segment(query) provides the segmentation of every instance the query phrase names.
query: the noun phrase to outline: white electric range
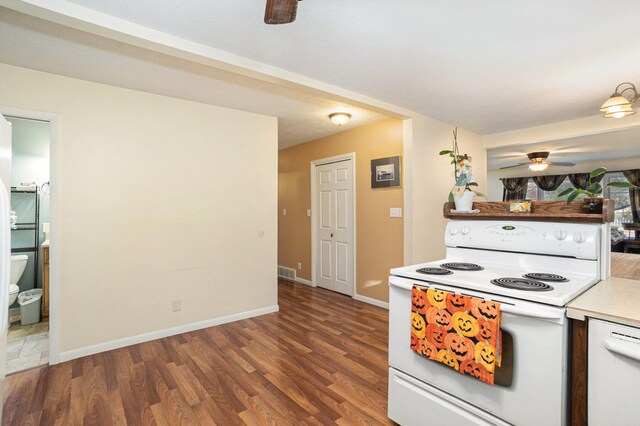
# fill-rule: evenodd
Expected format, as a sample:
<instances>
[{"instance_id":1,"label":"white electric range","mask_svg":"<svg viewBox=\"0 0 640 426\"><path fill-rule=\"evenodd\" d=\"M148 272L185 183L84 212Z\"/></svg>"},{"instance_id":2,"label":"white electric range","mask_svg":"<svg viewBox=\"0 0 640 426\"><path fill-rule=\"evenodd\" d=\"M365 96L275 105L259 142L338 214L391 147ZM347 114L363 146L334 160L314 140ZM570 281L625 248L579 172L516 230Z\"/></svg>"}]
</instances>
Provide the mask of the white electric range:
<instances>
[{"instance_id":1,"label":"white electric range","mask_svg":"<svg viewBox=\"0 0 640 426\"><path fill-rule=\"evenodd\" d=\"M445 235L446 257L441 260L393 269L390 276L389 383L389 417L402 425L562 425L568 422L568 401L569 323L565 316L565 305L608 274L608 245L600 242L608 230L608 225L535 222L470 221L449 221ZM496 384L492 386L420 356L410 349L411 288L415 284L501 302L503 342L503 364L496 371Z\"/></svg>"}]
</instances>

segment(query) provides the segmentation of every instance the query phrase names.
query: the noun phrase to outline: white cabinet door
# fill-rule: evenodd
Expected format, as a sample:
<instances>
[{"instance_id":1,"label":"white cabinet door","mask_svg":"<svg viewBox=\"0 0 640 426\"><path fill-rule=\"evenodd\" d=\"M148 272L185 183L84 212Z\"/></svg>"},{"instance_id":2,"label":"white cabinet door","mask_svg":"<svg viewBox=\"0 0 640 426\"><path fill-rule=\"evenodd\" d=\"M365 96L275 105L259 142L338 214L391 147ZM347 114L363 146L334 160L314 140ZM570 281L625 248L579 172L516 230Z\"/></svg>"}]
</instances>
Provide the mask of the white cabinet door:
<instances>
[{"instance_id":1,"label":"white cabinet door","mask_svg":"<svg viewBox=\"0 0 640 426\"><path fill-rule=\"evenodd\" d=\"M317 285L335 291L353 296L354 240L353 170L352 160L346 160L333 163L316 166L316 191L317 231Z\"/></svg>"},{"instance_id":2,"label":"white cabinet door","mask_svg":"<svg viewBox=\"0 0 640 426\"><path fill-rule=\"evenodd\" d=\"M597 320L589 320L588 355L588 422L590 426L638 426L639 422L637 409L640 402L640 329Z\"/></svg>"}]
</instances>

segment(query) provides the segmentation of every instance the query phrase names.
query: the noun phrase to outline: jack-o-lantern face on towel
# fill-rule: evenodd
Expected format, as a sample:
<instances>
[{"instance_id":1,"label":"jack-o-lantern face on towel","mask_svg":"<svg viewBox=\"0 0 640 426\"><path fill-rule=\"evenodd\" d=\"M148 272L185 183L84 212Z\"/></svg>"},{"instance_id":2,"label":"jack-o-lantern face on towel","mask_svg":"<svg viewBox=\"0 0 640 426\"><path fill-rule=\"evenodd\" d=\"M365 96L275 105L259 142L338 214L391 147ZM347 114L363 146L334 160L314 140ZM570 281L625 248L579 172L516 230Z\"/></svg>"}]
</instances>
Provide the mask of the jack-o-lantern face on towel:
<instances>
[{"instance_id":1,"label":"jack-o-lantern face on towel","mask_svg":"<svg viewBox=\"0 0 640 426\"><path fill-rule=\"evenodd\" d=\"M437 354L436 359L442 363L450 367L455 369L457 372L459 369L459 363L458 361L452 353L446 350L440 350Z\"/></svg>"},{"instance_id":2,"label":"jack-o-lantern face on towel","mask_svg":"<svg viewBox=\"0 0 640 426\"><path fill-rule=\"evenodd\" d=\"M447 293L446 298L446 307L448 311L452 314L456 312L463 311L471 311L471 300L468 296L464 296L460 294Z\"/></svg>"},{"instance_id":3,"label":"jack-o-lantern face on towel","mask_svg":"<svg viewBox=\"0 0 640 426\"><path fill-rule=\"evenodd\" d=\"M434 324L447 330L451 329L452 322L451 315L444 309L439 309L435 307L431 307L427 309L426 317L428 324Z\"/></svg>"},{"instance_id":4,"label":"jack-o-lantern face on towel","mask_svg":"<svg viewBox=\"0 0 640 426\"><path fill-rule=\"evenodd\" d=\"M436 348L440 349L444 349L445 345L445 338L448 332L445 328L437 326L436 324L428 324L426 330L426 337L425 335L426 340L432 343Z\"/></svg>"},{"instance_id":5,"label":"jack-o-lantern face on towel","mask_svg":"<svg viewBox=\"0 0 640 426\"><path fill-rule=\"evenodd\" d=\"M452 316L452 322L454 330L459 334L466 337L472 337L477 335L479 331L479 325L477 320L466 312L462 311L457 311Z\"/></svg>"},{"instance_id":6,"label":"jack-o-lantern face on towel","mask_svg":"<svg viewBox=\"0 0 640 426\"><path fill-rule=\"evenodd\" d=\"M426 340L422 339L416 351L417 353L430 359L436 359L436 357L438 350L434 345Z\"/></svg>"},{"instance_id":7,"label":"jack-o-lantern face on towel","mask_svg":"<svg viewBox=\"0 0 640 426\"><path fill-rule=\"evenodd\" d=\"M487 342L480 342L476 344L474 353L476 362L484 366L490 373L494 372L496 357L496 349L491 345Z\"/></svg>"},{"instance_id":8,"label":"jack-o-lantern face on towel","mask_svg":"<svg viewBox=\"0 0 640 426\"><path fill-rule=\"evenodd\" d=\"M462 361L474 358L474 343L469 339L463 336L459 335L455 333L449 333L445 339L445 349L451 352L452 354L457 360Z\"/></svg>"},{"instance_id":9,"label":"jack-o-lantern face on towel","mask_svg":"<svg viewBox=\"0 0 640 426\"><path fill-rule=\"evenodd\" d=\"M497 320L498 314L498 308L496 303L488 300L480 299L472 299L472 311L473 315L477 318L483 318L487 320Z\"/></svg>"},{"instance_id":10,"label":"jack-o-lantern face on towel","mask_svg":"<svg viewBox=\"0 0 640 426\"><path fill-rule=\"evenodd\" d=\"M460 365L460 373L466 374L472 376L481 380L489 383L493 383L493 378L491 374L483 365L472 360L465 360Z\"/></svg>"},{"instance_id":11,"label":"jack-o-lantern face on towel","mask_svg":"<svg viewBox=\"0 0 640 426\"><path fill-rule=\"evenodd\" d=\"M412 311L419 313L424 315L426 313L428 301L427 300L427 291L420 287L414 287L412 290L412 299L411 297L412 305Z\"/></svg>"},{"instance_id":12,"label":"jack-o-lantern face on towel","mask_svg":"<svg viewBox=\"0 0 640 426\"><path fill-rule=\"evenodd\" d=\"M446 292L437 289L429 288L427 291L427 299L431 305L440 309L446 309Z\"/></svg>"},{"instance_id":13,"label":"jack-o-lantern face on towel","mask_svg":"<svg viewBox=\"0 0 640 426\"><path fill-rule=\"evenodd\" d=\"M420 343L422 339L419 339L412 331L411 336L411 338L410 349L416 351L418 350Z\"/></svg>"},{"instance_id":14,"label":"jack-o-lantern face on towel","mask_svg":"<svg viewBox=\"0 0 640 426\"><path fill-rule=\"evenodd\" d=\"M496 346L497 333L496 331L495 321L488 321L482 318L477 320L479 325L479 331L477 335L477 339L481 341L485 341L489 342L492 346Z\"/></svg>"},{"instance_id":15,"label":"jack-o-lantern face on towel","mask_svg":"<svg viewBox=\"0 0 640 426\"><path fill-rule=\"evenodd\" d=\"M412 333L416 335L420 339L424 339L425 335L426 324L424 318L420 315L418 313L412 312L411 317Z\"/></svg>"}]
</instances>

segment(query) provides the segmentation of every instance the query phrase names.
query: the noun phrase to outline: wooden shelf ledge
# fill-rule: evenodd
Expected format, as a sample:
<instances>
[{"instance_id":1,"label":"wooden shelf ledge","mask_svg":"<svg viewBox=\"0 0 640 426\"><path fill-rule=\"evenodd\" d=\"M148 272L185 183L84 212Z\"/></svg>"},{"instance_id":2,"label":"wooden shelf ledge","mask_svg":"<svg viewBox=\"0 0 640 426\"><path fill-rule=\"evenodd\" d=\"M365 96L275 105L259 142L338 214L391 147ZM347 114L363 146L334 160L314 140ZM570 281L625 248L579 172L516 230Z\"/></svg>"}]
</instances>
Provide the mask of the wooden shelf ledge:
<instances>
[{"instance_id":1,"label":"wooden shelf ledge","mask_svg":"<svg viewBox=\"0 0 640 426\"><path fill-rule=\"evenodd\" d=\"M452 212L455 208L454 203L450 202L445 203L443 209L444 217L449 219L464 220L502 220L556 222L587 223L607 223L613 221L614 211L614 205L612 200L604 199L603 214L586 214L581 211L581 201L575 201L568 204L563 201L532 201L532 213L511 213L509 210L510 202L473 202L473 208L479 210L479 213L460 213Z\"/></svg>"}]
</instances>

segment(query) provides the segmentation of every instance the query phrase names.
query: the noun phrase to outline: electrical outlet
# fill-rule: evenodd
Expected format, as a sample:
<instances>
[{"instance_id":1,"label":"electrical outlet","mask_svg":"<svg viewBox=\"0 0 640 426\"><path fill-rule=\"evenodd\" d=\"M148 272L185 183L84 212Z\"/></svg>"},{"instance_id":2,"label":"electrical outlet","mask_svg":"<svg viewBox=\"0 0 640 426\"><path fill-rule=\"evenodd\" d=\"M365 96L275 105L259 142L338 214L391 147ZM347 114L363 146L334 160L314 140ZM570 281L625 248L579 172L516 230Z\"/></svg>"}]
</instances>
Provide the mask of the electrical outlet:
<instances>
[{"instance_id":1,"label":"electrical outlet","mask_svg":"<svg viewBox=\"0 0 640 426\"><path fill-rule=\"evenodd\" d=\"M302 268L302 263L300 262L298 262L298 269L301 270Z\"/></svg>"},{"instance_id":2,"label":"electrical outlet","mask_svg":"<svg viewBox=\"0 0 640 426\"><path fill-rule=\"evenodd\" d=\"M173 301L173 312L176 312L181 311L181 300L177 300Z\"/></svg>"},{"instance_id":3,"label":"electrical outlet","mask_svg":"<svg viewBox=\"0 0 640 426\"><path fill-rule=\"evenodd\" d=\"M307 216L310 217L311 215L311 209L307 209Z\"/></svg>"},{"instance_id":4,"label":"electrical outlet","mask_svg":"<svg viewBox=\"0 0 640 426\"><path fill-rule=\"evenodd\" d=\"M287 215L287 211L285 207L283 210L283 216L286 216Z\"/></svg>"}]
</instances>

